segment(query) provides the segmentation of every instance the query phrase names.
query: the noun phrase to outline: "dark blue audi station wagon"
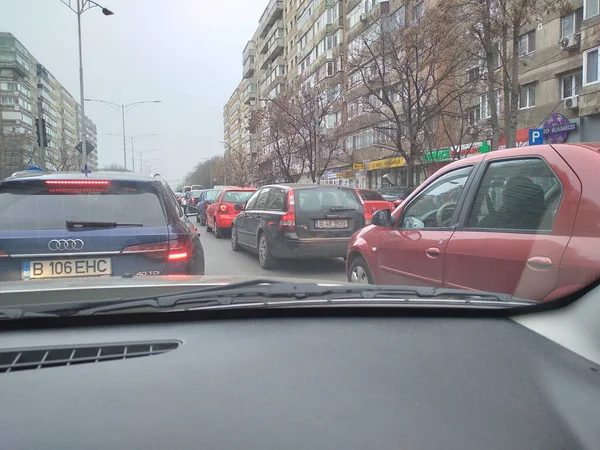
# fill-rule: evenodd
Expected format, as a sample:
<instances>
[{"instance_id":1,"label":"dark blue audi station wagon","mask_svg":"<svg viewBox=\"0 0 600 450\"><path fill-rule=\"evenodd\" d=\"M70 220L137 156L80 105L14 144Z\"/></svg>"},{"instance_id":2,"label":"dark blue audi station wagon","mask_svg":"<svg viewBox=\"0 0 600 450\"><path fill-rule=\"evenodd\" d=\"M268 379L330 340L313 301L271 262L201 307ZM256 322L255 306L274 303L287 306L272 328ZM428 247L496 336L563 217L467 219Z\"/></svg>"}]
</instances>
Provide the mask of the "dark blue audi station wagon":
<instances>
[{"instance_id":1,"label":"dark blue audi station wagon","mask_svg":"<svg viewBox=\"0 0 600 450\"><path fill-rule=\"evenodd\" d=\"M24 171L0 181L0 281L105 276L144 276L186 274L204 274L204 252L196 229L188 217L198 215L198 210L192 206L180 207L169 185L159 176L150 177L128 172L100 172L87 174L76 172L44 172Z\"/></svg>"}]
</instances>

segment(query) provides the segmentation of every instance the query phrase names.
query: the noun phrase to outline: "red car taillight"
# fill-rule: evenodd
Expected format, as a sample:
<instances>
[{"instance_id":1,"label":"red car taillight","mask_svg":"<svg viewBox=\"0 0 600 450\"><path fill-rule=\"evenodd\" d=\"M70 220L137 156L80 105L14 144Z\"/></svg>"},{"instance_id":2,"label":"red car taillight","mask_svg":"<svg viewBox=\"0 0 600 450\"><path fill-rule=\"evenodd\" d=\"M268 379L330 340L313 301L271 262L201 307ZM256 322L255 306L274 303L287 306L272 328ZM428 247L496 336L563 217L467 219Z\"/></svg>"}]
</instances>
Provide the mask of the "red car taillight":
<instances>
[{"instance_id":1,"label":"red car taillight","mask_svg":"<svg viewBox=\"0 0 600 450\"><path fill-rule=\"evenodd\" d=\"M219 211L223 212L227 212L228 210L228 206L225 204L221 204L218 209L219 209Z\"/></svg>"},{"instance_id":2,"label":"red car taillight","mask_svg":"<svg viewBox=\"0 0 600 450\"><path fill-rule=\"evenodd\" d=\"M0 257L9 257L9 254L5 251L0 250Z\"/></svg>"},{"instance_id":3,"label":"red car taillight","mask_svg":"<svg viewBox=\"0 0 600 450\"><path fill-rule=\"evenodd\" d=\"M286 213L282 216L280 220L279 227L280 231L295 231L295 204L294 193L293 189L288 190L287 203L287 208Z\"/></svg>"},{"instance_id":4,"label":"red car taillight","mask_svg":"<svg viewBox=\"0 0 600 450\"><path fill-rule=\"evenodd\" d=\"M121 253L126 254L142 254L151 259L166 259L169 261L173 261L187 259L191 254L193 245L190 239L184 238L145 244L134 245L124 248Z\"/></svg>"}]
</instances>

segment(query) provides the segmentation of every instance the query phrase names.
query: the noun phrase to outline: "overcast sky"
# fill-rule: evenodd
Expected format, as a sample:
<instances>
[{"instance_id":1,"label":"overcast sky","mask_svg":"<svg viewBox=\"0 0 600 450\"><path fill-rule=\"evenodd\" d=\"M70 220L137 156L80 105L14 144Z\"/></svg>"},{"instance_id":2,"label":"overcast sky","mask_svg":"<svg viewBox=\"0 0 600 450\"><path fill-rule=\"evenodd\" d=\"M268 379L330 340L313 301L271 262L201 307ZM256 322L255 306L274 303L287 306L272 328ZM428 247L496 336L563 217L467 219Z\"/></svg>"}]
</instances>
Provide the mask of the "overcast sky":
<instances>
[{"instance_id":1,"label":"overcast sky","mask_svg":"<svg viewBox=\"0 0 600 450\"><path fill-rule=\"evenodd\" d=\"M122 104L146 100L162 100L160 104L140 105L126 115L126 135L131 136L153 133L159 134L136 140L135 148L141 150L158 149L145 155L147 159L156 158L153 168L171 182L181 179L200 159L221 153L223 136L222 109L241 77L243 48L254 32L268 0L103 0L98 2L114 12L113 16L105 17L97 7L82 14L85 98L100 99ZM10 32L62 83L78 102L79 86L76 15L59 0L1 0L0 31ZM123 164L123 139L106 133L121 134L121 115L105 104L86 102L86 113L98 126L99 166L115 163ZM131 169L131 157L129 153L127 167Z\"/></svg>"}]
</instances>

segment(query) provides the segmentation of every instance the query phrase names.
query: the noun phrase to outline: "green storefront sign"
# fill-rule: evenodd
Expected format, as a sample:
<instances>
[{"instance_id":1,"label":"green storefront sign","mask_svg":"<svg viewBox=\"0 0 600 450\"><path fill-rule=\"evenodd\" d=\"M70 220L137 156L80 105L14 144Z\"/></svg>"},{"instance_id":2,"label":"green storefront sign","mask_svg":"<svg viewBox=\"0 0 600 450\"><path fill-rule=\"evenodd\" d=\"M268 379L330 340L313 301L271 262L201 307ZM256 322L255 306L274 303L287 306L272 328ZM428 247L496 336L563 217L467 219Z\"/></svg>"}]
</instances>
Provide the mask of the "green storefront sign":
<instances>
[{"instance_id":1,"label":"green storefront sign","mask_svg":"<svg viewBox=\"0 0 600 450\"><path fill-rule=\"evenodd\" d=\"M454 149L448 147L429 151L425 151L424 157L424 161L429 163L450 161L459 158ZM460 153L460 158L463 158L477 154L489 152L491 149L489 145L486 141L476 144L466 144L461 146Z\"/></svg>"}]
</instances>

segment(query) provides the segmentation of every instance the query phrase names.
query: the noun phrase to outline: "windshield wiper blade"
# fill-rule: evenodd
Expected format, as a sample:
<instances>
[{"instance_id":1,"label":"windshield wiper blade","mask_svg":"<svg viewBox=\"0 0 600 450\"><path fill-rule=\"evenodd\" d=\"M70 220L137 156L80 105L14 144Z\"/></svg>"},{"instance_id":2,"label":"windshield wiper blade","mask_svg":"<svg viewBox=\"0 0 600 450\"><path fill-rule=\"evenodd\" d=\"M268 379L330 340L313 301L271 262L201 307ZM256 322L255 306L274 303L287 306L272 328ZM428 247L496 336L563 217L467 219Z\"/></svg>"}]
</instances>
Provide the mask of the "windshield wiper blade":
<instances>
[{"instance_id":1,"label":"windshield wiper blade","mask_svg":"<svg viewBox=\"0 0 600 450\"><path fill-rule=\"evenodd\" d=\"M139 227L143 227L143 224L135 223L128 223L108 222L86 221L72 221L66 220L66 229L85 229L108 228L118 228Z\"/></svg>"},{"instance_id":2,"label":"windshield wiper blade","mask_svg":"<svg viewBox=\"0 0 600 450\"><path fill-rule=\"evenodd\" d=\"M58 317L58 314L54 313L38 312L32 311L28 311L24 309L14 308L0 308L0 320L13 319L23 318L44 317Z\"/></svg>"},{"instance_id":3,"label":"windshield wiper blade","mask_svg":"<svg viewBox=\"0 0 600 450\"><path fill-rule=\"evenodd\" d=\"M331 206L328 208L332 211L349 211L354 210L356 209L351 207L337 206Z\"/></svg>"},{"instance_id":4,"label":"windshield wiper blade","mask_svg":"<svg viewBox=\"0 0 600 450\"><path fill-rule=\"evenodd\" d=\"M205 287L179 293L125 300L116 299L109 302L103 301L101 305L78 310L75 315L90 315L125 310L133 310L146 308L172 310L185 305L194 309L303 306L322 304L331 306L344 304L357 306L408 305L415 307L430 306L454 306L489 308L502 308L533 305L539 303L532 300L517 299L507 294L477 291L404 286L347 285L287 282L265 279Z\"/></svg>"}]
</instances>

